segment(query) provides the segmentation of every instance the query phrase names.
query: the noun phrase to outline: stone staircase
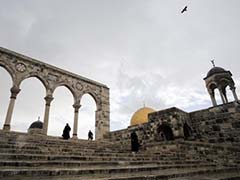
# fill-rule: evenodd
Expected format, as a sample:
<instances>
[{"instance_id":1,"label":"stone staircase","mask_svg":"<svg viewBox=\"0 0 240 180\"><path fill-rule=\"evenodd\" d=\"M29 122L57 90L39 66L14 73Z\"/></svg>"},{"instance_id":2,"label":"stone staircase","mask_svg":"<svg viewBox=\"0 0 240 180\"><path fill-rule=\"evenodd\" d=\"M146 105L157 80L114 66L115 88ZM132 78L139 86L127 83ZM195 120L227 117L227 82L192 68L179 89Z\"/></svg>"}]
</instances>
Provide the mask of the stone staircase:
<instances>
[{"instance_id":1,"label":"stone staircase","mask_svg":"<svg viewBox=\"0 0 240 180\"><path fill-rule=\"evenodd\" d=\"M22 133L6 133L0 129L0 179L7 180L27 180L33 179L60 180L109 179L130 180L153 179L173 179L194 176L201 178L205 176L211 177L219 180L223 178L227 179L232 178L240 178L240 170L238 164L240 157L238 149L233 149L236 151L229 158L228 163L224 158L224 163L219 163L199 152L201 148L203 152L213 153L222 148L230 154L230 147L213 147L208 144L199 144L191 142L185 142L155 143L149 144L142 148L139 153L133 154L129 151L129 147L122 147L117 143L105 141L69 140L64 140L55 137L37 136L32 136ZM215 149L212 151L209 149Z\"/></svg>"}]
</instances>

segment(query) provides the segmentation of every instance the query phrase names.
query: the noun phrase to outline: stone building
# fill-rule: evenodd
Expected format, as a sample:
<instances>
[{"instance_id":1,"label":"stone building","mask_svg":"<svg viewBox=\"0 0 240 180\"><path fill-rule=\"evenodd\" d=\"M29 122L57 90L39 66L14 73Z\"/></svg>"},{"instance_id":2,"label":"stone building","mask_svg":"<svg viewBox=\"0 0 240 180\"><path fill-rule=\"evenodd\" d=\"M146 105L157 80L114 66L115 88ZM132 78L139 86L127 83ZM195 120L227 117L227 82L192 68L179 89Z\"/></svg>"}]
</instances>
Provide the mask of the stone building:
<instances>
[{"instance_id":1,"label":"stone building","mask_svg":"<svg viewBox=\"0 0 240 180\"><path fill-rule=\"evenodd\" d=\"M141 109L134 114L134 118L139 118L140 123L132 123L131 119L131 125L126 129L121 130L108 133L107 138L118 141L125 146L130 143L130 134L133 130L138 134L141 144L144 145L153 142L157 142L179 140L187 140L214 143L240 143L240 104L235 90L236 88L231 72L219 67L214 67L209 70L205 79L207 91L209 92L213 107L188 113L178 108L174 107L168 109L152 112L154 111L142 111ZM229 102L227 97L226 88L229 86L234 98L234 102ZM214 93L217 88L222 100L222 104L217 105L215 93ZM142 122L140 116L148 116L147 120ZM134 122L138 122L139 121L135 119Z\"/></svg>"}]
</instances>

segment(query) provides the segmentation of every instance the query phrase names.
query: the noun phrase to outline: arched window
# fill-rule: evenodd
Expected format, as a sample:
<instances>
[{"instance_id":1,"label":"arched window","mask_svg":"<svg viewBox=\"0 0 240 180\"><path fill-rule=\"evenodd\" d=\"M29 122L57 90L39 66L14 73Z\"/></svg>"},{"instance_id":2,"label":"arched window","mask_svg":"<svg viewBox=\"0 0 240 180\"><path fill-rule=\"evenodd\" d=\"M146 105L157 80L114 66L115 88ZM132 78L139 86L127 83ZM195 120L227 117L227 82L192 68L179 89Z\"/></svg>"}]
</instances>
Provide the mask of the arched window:
<instances>
[{"instance_id":1,"label":"arched window","mask_svg":"<svg viewBox=\"0 0 240 180\"><path fill-rule=\"evenodd\" d=\"M221 96L219 90L217 89L214 90L215 96L215 97L217 104L218 105L222 104Z\"/></svg>"},{"instance_id":2,"label":"arched window","mask_svg":"<svg viewBox=\"0 0 240 180\"><path fill-rule=\"evenodd\" d=\"M233 95L229 86L227 86L226 89L226 96L228 100L228 102L233 102L235 100Z\"/></svg>"}]
</instances>

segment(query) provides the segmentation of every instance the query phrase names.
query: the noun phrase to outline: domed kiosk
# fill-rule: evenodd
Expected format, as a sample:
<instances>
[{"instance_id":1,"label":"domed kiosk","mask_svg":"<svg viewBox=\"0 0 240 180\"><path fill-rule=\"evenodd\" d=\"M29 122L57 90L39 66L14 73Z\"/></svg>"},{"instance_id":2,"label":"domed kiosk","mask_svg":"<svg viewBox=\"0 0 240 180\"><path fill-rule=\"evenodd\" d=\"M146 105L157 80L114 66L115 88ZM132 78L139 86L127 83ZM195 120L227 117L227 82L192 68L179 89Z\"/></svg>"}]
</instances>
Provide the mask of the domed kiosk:
<instances>
[{"instance_id":1,"label":"domed kiosk","mask_svg":"<svg viewBox=\"0 0 240 180\"><path fill-rule=\"evenodd\" d=\"M230 71L226 71L226 70L220 67L216 67L214 63L214 61L212 61L213 65L213 68L209 70L206 77L204 78L206 85L206 87L211 98L213 106L217 106L217 103L215 97L215 89L218 89L221 97L222 101L223 104L228 103L228 100L226 91L226 87L228 87L229 86L232 93L235 101L238 101L238 99L235 88L235 84L232 78L232 74Z\"/></svg>"},{"instance_id":2,"label":"domed kiosk","mask_svg":"<svg viewBox=\"0 0 240 180\"><path fill-rule=\"evenodd\" d=\"M31 124L28 130L28 133L31 134L43 134L43 122L40 121L40 117L39 119Z\"/></svg>"},{"instance_id":3,"label":"domed kiosk","mask_svg":"<svg viewBox=\"0 0 240 180\"><path fill-rule=\"evenodd\" d=\"M130 125L133 126L133 125L137 125L142 124L148 122L148 114L154 112L155 112L155 110L151 108L147 107L142 107L144 108L141 108L134 113L131 119Z\"/></svg>"}]
</instances>

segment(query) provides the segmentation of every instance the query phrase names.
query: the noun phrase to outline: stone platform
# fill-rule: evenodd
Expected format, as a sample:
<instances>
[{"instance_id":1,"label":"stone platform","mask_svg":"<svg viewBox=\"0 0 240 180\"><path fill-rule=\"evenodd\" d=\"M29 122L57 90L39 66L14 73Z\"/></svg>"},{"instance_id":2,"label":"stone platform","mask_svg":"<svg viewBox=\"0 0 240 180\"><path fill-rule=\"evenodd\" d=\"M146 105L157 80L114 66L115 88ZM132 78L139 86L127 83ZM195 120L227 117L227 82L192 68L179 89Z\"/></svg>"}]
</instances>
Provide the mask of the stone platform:
<instances>
[{"instance_id":1,"label":"stone platform","mask_svg":"<svg viewBox=\"0 0 240 180\"><path fill-rule=\"evenodd\" d=\"M59 138L40 135L35 136L22 133L6 132L0 130L0 179L9 180L28 180L32 179L61 180L108 179L122 180L161 179L180 180L193 178L197 180L209 179L226 180L240 178L240 169L239 165L240 159L240 151L238 146L234 147L227 145L215 145L207 143L184 141L179 141L156 143L147 144L141 148L140 152L136 154L132 154L128 147L122 147L117 143L107 141L63 140Z\"/></svg>"}]
</instances>

